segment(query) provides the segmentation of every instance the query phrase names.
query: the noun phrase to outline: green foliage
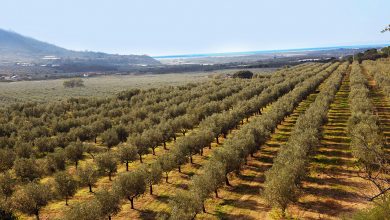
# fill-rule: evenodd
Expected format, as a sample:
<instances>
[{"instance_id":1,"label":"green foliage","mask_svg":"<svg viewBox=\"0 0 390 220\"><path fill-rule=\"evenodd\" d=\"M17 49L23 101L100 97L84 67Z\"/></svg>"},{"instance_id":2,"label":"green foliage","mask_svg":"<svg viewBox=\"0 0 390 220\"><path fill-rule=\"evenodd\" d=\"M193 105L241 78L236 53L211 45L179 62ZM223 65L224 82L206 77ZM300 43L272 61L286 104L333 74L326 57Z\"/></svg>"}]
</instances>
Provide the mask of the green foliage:
<instances>
[{"instance_id":1,"label":"green foliage","mask_svg":"<svg viewBox=\"0 0 390 220\"><path fill-rule=\"evenodd\" d=\"M68 199L73 196L76 192L78 186L78 182L73 178L71 174L70 174L65 171L59 171L61 172L57 172L54 176L56 193L61 197L65 199L66 205L68 205Z\"/></svg>"},{"instance_id":2,"label":"green foliage","mask_svg":"<svg viewBox=\"0 0 390 220\"><path fill-rule=\"evenodd\" d=\"M389 220L390 218L390 200L389 195L387 195L377 200L372 208L367 209L359 211L354 214L349 218L345 218L347 219L356 220Z\"/></svg>"},{"instance_id":3,"label":"green foliage","mask_svg":"<svg viewBox=\"0 0 390 220\"><path fill-rule=\"evenodd\" d=\"M24 158L19 158L15 160L15 162L13 168L16 175L17 176L23 181L32 181L41 177L42 173L42 171L39 166L36 160L37 159L31 158L28 159Z\"/></svg>"},{"instance_id":4,"label":"green foliage","mask_svg":"<svg viewBox=\"0 0 390 220\"><path fill-rule=\"evenodd\" d=\"M71 207L66 213L66 214L63 219L66 220L99 220L104 219L101 217L102 215L101 211L102 207L97 201L93 200L86 202L78 203Z\"/></svg>"},{"instance_id":5,"label":"green foliage","mask_svg":"<svg viewBox=\"0 0 390 220\"><path fill-rule=\"evenodd\" d=\"M146 185L145 177L145 173L140 170L135 170L137 171L133 171L120 174L115 180L113 184L113 189L114 191L119 197L128 199L131 203L131 208L134 209L134 198L141 196L145 191Z\"/></svg>"},{"instance_id":6,"label":"green foliage","mask_svg":"<svg viewBox=\"0 0 390 220\"><path fill-rule=\"evenodd\" d=\"M78 162L78 161L82 159L83 158L84 148L82 143L78 141L77 142L73 142L68 145L65 149L65 152L67 159L75 163L76 168L77 170Z\"/></svg>"},{"instance_id":7,"label":"green foliage","mask_svg":"<svg viewBox=\"0 0 390 220\"><path fill-rule=\"evenodd\" d=\"M118 152L118 156L121 162L126 164L126 171L128 171L129 163L136 160L137 158L137 148L131 145L124 144L124 145L119 146Z\"/></svg>"},{"instance_id":8,"label":"green foliage","mask_svg":"<svg viewBox=\"0 0 390 220\"><path fill-rule=\"evenodd\" d=\"M88 163L81 167L77 170L77 174L79 178L81 184L89 187L89 191L92 192L92 188L95 184L97 182L98 176L98 171L93 163Z\"/></svg>"},{"instance_id":9,"label":"green foliage","mask_svg":"<svg viewBox=\"0 0 390 220\"><path fill-rule=\"evenodd\" d=\"M120 143L121 140L119 139L118 134L116 129L113 128L106 131L101 135L103 143L106 144L107 147L110 148Z\"/></svg>"},{"instance_id":10,"label":"green foliage","mask_svg":"<svg viewBox=\"0 0 390 220\"><path fill-rule=\"evenodd\" d=\"M198 212L199 213L202 209L202 201L199 200L199 196L196 195L193 191L189 191L179 190L174 197L170 201L170 205L172 208L172 210L170 218L172 220L189 220L194 219Z\"/></svg>"},{"instance_id":11,"label":"green foliage","mask_svg":"<svg viewBox=\"0 0 390 220\"><path fill-rule=\"evenodd\" d=\"M100 211L102 216L105 217L112 218L110 217L120 212L121 208L120 199L118 195L111 191L106 190L108 189L105 189L98 191L95 196L96 200L100 205Z\"/></svg>"},{"instance_id":12,"label":"green foliage","mask_svg":"<svg viewBox=\"0 0 390 220\"><path fill-rule=\"evenodd\" d=\"M145 174L146 182L149 186L149 190L151 195L153 194L153 185L157 184L161 181L162 177L162 173L163 171L160 164L161 163L155 162L147 166L143 166L145 167L141 168Z\"/></svg>"},{"instance_id":13,"label":"green foliage","mask_svg":"<svg viewBox=\"0 0 390 220\"><path fill-rule=\"evenodd\" d=\"M13 166L15 158L15 154L12 150L8 149L0 149L0 172L3 172L9 169Z\"/></svg>"},{"instance_id":14,"label":"green foliage","mask_svg":"<svg viewBox=\"0 0 390 220\"><path fill-rule=\"evenodd\" d=\"M16 181L9 172L3 172L5 173L0 173L0 197L3 196L6 198L9 198L12 194L14 191L15 186L16 182Z\"/></svg>"},{"instance_id":15,"label":"green foliage","mask_svg":"<svg viewBox=\"0 0 390 220\"><path fill-rule=\"evenodd\" d=\"M39 220L39 213L42 207L48 204L49 201L52 197L52 195L48 187L48 186L33 182L22 187L13 194L12 199L12 203L15 209L19 211L28 215L35 215Z\"/></svg>"},{"instance_id":16,"label":"green foliage","mask_svg":"<svg viewBox=\"0 0 390 220\"><path fill-rule=\"evenodd\" d=\"M106 152L97 156L95 160L97 165L97 166L101 172L108 174L109 178L110 182L112 174L117 172L117 158L115 154L111 152Z\"/></svg>"}]
</instances>

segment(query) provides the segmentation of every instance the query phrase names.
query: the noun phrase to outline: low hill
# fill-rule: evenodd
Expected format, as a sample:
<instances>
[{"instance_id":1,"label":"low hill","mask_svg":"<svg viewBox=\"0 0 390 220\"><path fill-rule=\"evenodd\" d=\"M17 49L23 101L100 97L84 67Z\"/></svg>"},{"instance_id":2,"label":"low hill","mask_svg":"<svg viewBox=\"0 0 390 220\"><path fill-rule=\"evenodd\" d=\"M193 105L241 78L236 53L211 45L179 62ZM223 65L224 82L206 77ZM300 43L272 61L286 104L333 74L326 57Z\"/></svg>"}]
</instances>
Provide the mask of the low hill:
<instances>
[{"instance_id":1,"label":"low hill","mask_svg":"<svg viewBox=\"0 0 390 220\"><path fill-rule=\"evenodd\" d=\"M69 50L58 46L21 35L17 33L0 29L0 64L12 64L18 62L48 63L48 61L60 60L67 63L79 62L99 63L103 66L105 62L111 65L153 65L160 64L157 60L145 55L116 55L97 52L85 52Z\"/></svg>"}]
</instances>

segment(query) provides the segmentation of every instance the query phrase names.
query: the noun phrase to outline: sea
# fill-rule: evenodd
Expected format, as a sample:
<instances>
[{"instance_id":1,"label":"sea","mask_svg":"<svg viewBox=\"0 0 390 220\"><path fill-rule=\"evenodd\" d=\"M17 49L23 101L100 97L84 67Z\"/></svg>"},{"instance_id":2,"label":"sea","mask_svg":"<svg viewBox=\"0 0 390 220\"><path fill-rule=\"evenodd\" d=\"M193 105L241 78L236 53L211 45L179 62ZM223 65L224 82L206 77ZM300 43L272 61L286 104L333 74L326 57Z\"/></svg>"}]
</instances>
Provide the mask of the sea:
<instances>
[{"instance_id":1,"label":"sea","mask_svg":"<svg viewBox=\"0 0 390 220\"><path fill-rule=\"evenodd\" d=\"M285 53L301 52L314 51L324 51L328 50L347 49L355 49L376 48L380 48L388 46L390 46L390 44L376 44L374 45L363 45L341 46L323 47L303 48L289 49L267 50L252 51L236 52L214 53L208 53L188 54L174 55L156 56L152 56L153 58L158 59L179 59L191 58L214 57L230 57L245 56L262 54Z\"/></svg>"}]
</instances>

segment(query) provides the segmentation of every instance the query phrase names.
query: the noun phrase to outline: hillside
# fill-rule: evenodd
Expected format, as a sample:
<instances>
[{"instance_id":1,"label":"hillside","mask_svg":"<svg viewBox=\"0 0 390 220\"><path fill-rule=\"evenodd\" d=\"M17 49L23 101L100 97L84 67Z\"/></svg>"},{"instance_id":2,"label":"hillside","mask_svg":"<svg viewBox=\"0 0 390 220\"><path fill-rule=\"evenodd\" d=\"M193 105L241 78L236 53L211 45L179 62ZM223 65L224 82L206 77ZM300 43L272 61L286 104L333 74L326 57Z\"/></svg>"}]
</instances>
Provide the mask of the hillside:
<instances>
[{"instance_id":1,"label":"hillside","mask_svg":"<svg viewBox=\"0 0 390 220\"><path fill-rule=\"evenodd\" d=\"M68 50L49 43L44 42L12 32L0 29L0 64L7 64L19 62L47 63L47 56L52 56L48 58L67 59L67 62L80 59L86 62L100 62L109 61L111 64L136 65L142 64L149 65L159 64L159 62L149 56L143 55L115 55L97 52L84 52Z\"/></svg>"}]
</instances>

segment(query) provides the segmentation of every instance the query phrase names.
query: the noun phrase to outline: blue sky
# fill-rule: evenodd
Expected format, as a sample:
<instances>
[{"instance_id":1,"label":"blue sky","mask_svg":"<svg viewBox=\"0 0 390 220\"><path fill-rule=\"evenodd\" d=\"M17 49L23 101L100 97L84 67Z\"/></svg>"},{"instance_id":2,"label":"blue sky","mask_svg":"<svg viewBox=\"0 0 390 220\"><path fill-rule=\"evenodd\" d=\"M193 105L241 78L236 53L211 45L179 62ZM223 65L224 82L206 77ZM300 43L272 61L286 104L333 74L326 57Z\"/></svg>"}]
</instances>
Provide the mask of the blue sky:
<instances>
[{"instance_id":1,"label":"blue sky","mask_svg":"<svg viewBox=\"0 0 390 220\"><path fill-rule=\"evenodd\" d=\"M89 50L123 54L139 54L158 55L265 50L350 45L386 43L390 42L390 33L381 34L380 30L390 23L390 0L384 0L282 0L96 0L0 0L0 28L10 30L67 48L78 50Z\"/></svg>"}]
</instances>

